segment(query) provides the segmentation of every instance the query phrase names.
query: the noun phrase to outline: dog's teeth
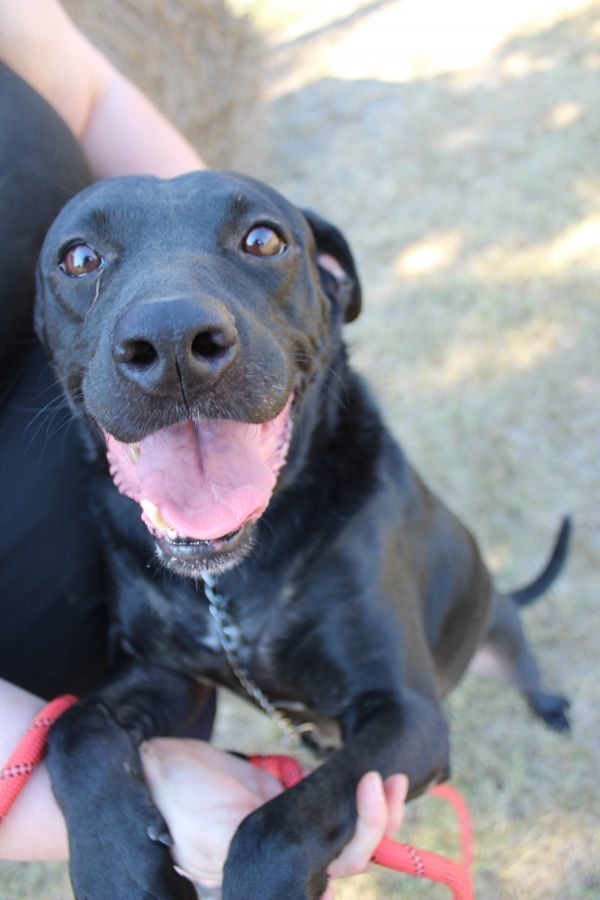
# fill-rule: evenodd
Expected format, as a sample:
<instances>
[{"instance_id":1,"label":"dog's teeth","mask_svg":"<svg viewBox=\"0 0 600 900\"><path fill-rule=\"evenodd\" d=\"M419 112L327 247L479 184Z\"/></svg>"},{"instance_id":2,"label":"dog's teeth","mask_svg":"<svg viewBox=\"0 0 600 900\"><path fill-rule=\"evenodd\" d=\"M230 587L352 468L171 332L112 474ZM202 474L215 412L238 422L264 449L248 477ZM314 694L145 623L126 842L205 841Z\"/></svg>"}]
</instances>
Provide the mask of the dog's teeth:
<instances>
[{"instance_id":1,"label":"dog's teeth","mask_svg":"<svg viewBox=\"0 0 600 900\"><path fill-rule=\"evenodd\" d=\"M140 504L146 516L158 531L171 537L171 532L176 537L178 532L165 520L160 511L152 502L146 499L141 499Z\"/></svg>"},{"instance_id":2,"label":"dog's teeth","mask_svg":"<svg viewBox=\"0 0 600 900\"><path fill-rule=\"evenodd\" d=\"M135 464L139 460L140 454L140 448L138 443L135 442L128 445L128 455L131 461Z\"/></svg>"},{"instance_id":3,"label":"dog's teeth","mask_svg":"<svg viewBox=\"0 0 600 900\"><path fill-rule=\"evenodd\" d=\"M178 531L166 521L157 506L147 499L142 499L140 504L147 518L158 531L169 539L174 540L179 537Z\"/></svg>"}]
</instances>

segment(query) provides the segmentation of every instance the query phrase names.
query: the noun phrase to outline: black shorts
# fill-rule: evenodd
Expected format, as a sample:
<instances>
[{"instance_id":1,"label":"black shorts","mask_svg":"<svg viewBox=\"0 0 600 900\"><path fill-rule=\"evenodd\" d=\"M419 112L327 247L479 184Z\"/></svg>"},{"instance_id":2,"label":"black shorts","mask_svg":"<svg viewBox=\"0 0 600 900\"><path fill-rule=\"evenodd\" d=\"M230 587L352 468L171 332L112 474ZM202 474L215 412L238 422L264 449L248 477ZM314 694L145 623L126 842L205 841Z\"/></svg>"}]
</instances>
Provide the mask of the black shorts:
<instances>
[{"instance_id":1,"label":"black shorts","mask_svg":"<svg viewBox=\"0 0 600 900\"><path fill-rule=\"evenodd\" d=\"M44 351L32 332L36 260L45 232L65 202L92 180L80 149L68 127L43 99L8 68L0 63L0 564L0 676L46 698L65 692L82 694L101 684L108 672L108 579L102 548L86 506L87 466L78 443L76 422L71 418ZM204 737L212 719L209 711L195 734Z\"/></svg>"}]
</instances>

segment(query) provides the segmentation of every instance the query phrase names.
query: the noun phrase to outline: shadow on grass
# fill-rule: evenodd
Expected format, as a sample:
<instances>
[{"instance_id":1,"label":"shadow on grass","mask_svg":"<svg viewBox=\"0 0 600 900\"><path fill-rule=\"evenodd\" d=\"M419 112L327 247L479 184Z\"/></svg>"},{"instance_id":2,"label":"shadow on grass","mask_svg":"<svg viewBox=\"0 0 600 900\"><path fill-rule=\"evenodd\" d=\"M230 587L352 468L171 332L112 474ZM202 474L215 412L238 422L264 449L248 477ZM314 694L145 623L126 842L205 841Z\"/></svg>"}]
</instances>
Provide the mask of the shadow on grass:
<instances>
[{"instance_id":1,"label":"shadow on grass","mask_svg":"<svg viewBox=\"0 0 600 900\"><path fill-rule=\"evenodd\" d=\"M588 446L593 428L595 296L599 286L593 270L594 207L593 180L597 177L598 83L593 64L593 10L584 10L540 31L514 37L471 73L457 72L400 83L323 78L275 101L271 113L271 151L261 172L302 205L311 205L343 227L354 246L365 282L367 302L363 322L349 332L359 367L368 371L389 412L411 444L412 432L427 425L443 432L440 469L431 471L435 480L446 472L458 445L472 453L471 472L486 485L485 507L496 502L525 454L540 453L558 481L547 527L570 505L569 484L580 477L591 486L596 468ZM513 521L524 504L509 502ZM589 510L583 511L584 528L592 525ZM565 458L563 442L573 445ZM298 58L291 52L288 66Z\"/></svg>"}]
</instances>

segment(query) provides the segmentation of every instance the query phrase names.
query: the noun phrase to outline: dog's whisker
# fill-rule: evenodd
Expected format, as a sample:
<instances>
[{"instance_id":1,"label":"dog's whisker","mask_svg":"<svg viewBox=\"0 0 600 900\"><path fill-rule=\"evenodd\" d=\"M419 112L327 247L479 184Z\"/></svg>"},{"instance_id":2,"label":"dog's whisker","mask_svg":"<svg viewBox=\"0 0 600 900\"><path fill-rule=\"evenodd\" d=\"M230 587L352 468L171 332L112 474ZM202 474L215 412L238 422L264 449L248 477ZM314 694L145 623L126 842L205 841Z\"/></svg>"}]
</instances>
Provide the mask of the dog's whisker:
<instances>
[{"instance_id":1,"label":"dog's whisker","mask_svg":"<svg viewBox=\"0 0 600 900\"><path fill-rule=\"evenodd\" d=\"M49 415L49 418L46 424L46 432L38 459L38 465L42 460L49 442L55 439L62 432L66 436L68 429L76 419L82 417L82 413L70 411L70 415L55 426L52 426L57 416L64 410L65 406L68 408L68 403L64 406L55 408ZM39 437L44 426L43 420L38 423L38 426L29 441L25 452L29 452L36 441Z\"/></svg>"},{"instance_id":2,"label":"dog's whisker","mask_svg":"<svg viewBox=\"0 0 600 900\"><path fill-rule=\"evenodd\" d=\"M341 408L346 409L348 404L348 398L342 399L341 395L334 386L326 382L319 385L319 392L323 395L327 394L337 402Z\"/></svg>"},{"instance_id":3,"label":"dog's whisker","mask_svg":"<svg viewBox=\"0 0 600 900\"><path fill-rule=\"evenodd\" d=\"M65 408L69 405L67 400L64 395L53 398L36 411L35 415L28 422L23 431L23 437L27 432L36 422L39 418L50 411L52 411L56 408Z\"/></svg>"},{"instance_id":4,"label":"dog's whisker","mask_svg":"<svg viewBox=\"0 0 600 900\"><path fill-rule=\"evenodd\" d=\"M32 427L35 426L33 431L30 436L25 451L27 453L39 437L44 427L47 429L46 434L51 427L57 415L58 415L70 406L64 398L62 403L57 403L47 404L28 424L23 431L23 438ZM47 418L39 418L43 413ZM67 419L67 422L71 420Z\"/></svg>"},{"instance_id":5,"label":"dog's whisker","mask_svg":"<svg viewBox=\"0 0 600 900\"><path fill-rule=\"evenodd\" d=\"M345 396L344 404L346 409L349 401L348 384L342 379L338 372L330 365L327 368L328 373L332 375L338 382L342 389Z\"/></svg>"}]
</instances>

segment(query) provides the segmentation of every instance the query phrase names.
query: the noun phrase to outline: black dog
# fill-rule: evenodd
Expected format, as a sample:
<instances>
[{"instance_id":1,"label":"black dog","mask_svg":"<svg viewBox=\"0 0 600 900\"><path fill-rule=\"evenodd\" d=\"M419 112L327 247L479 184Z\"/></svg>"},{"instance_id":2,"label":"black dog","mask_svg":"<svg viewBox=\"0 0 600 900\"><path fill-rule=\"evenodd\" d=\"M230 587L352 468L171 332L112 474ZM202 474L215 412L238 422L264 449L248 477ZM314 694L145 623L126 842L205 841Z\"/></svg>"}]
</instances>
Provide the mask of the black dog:
<instances>
[{"instance_id":1,"label":"black dog","mask_svg":"<svg viewBox=\"0 0 600 900\"><path fill-rule=\"evenodd\" d=\"M564 523L551 561L536 583L508 597L495 593L472 536L421 481L383 425L362 380L348 368L341 331L360 312L360 287L350 251L340 232L311 213L303 213L266 186L240 175L202 172L167 181L146 177L115 179L89 188L68 204L49 232L41 254L37 323L73 409L85 422L83 433L97 472L94 497L115 572L114 640L117 663L109 686L70 710L52 731L48 760L54 789L69 827L73 886L78 897L99 900L193 897L191 886L174 872L166 845L169 837L141 776L137 747L142 740L171 731L197 710L207 684L218 683L253 699L284 722L336 722L343 746L304 782L268 803L241 823L225 866L223 895L227 900L317 898L326 886L326 868L353 834L355 785L367 770L408 773L412 796L448 774L448 734L440 700L462 674L482 640L498 652L534 711L555 729L567 728L566 700L543 692L519 622L517 606L532 600L556 575L566 553L568 524ZM317 746L319 730L305 734Z\"/></svg>"}]
</instances>

